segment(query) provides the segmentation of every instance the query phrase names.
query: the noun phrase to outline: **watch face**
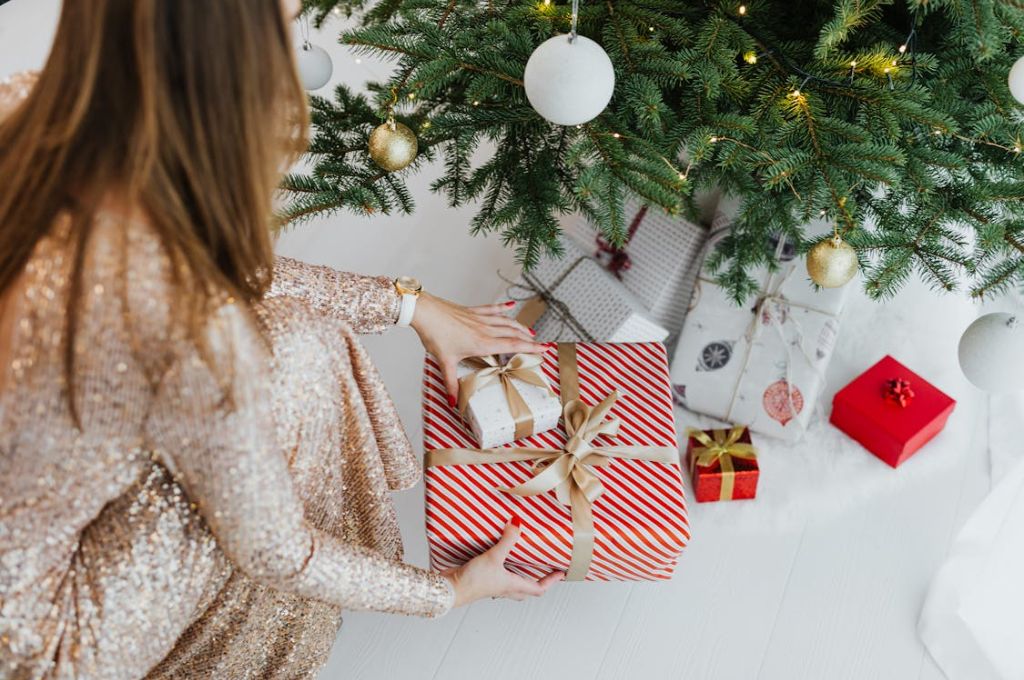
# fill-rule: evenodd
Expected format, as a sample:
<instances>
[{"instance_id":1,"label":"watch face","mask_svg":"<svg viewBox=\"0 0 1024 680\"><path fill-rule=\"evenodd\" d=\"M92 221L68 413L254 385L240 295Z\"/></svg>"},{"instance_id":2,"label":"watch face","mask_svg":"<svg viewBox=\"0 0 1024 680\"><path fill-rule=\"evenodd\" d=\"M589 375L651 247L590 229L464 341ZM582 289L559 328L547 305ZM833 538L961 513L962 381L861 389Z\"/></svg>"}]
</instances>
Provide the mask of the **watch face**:
<instances>
[{"instance_id":1,"label":"watch face","mask_svg":"<svg viewBox=\"0 0 1024 680\"><path fill-rule=\"evenodd\" d=\"M397 285L401 288L411 292L420 292L422 289L422 285L417 278L407 276L401 276L396 281Z\"/></svg>"}]
</instances>

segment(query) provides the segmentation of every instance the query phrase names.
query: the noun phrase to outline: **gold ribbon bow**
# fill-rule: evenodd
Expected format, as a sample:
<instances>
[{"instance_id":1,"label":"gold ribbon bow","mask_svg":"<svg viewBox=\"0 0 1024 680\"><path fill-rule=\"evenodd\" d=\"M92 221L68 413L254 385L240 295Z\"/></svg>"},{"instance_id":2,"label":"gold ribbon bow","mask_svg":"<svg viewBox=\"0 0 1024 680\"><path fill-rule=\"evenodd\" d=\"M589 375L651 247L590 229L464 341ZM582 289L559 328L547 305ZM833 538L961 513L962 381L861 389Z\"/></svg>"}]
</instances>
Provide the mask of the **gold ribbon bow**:
<instances>
[{"instance_id":1,"label":"gold ribbon bow","mask_svg":"<svg viewBox=\"0 0 1024 680\"><path fill-rule=\"evenodd\" d=\"M599 435L617 436L620 422L617 418L605 419L619 395L615 390L593 408L575 398L564 405L565 426L568 440L561 449L504 448L480 449L451 448L428 451L425 457L426 467L461 464L488 464L518 461L533 461L534 476L515 487L495 487L500 491L521 496L532 496L554 491L559 501L570 507L573 525L573 541L570 565L565 580L578 581L584 579L593 558L595 537L592 504L604 491L602 483L592 468L610 464L612 458L645 460L672 464L677 462L678 451L673 447L639 446L594 446L592 440Z\"/></svg>"},{"instance_id":2,"label":"gold ribbon bow","mask_svg":"<svg viewBox=\"0 0 1024 680\"><path fill-rule=\"evenodd\" d=\"M516 354L506 363L502 365L496 356L473 357L463 362L476 370L472 373L468 374L459 379L460 386L458 401L458 410L465 418L470 399L481 389L496 382L501 383L515 426L515 441L533 434L533 415L513 381L513 379L543 388L550 392L550 388L541 371L542 357L538 355Z\"/></svg>"},{"instance_id":3,"label":"gold ribbon bow","mask_svg":"<svg viewBox=\"0 0 1024 680\"><path fill-rule=\"evenodd\" d=\"M732 458L755 460L757 456L755 447L749 443L738 441L747 428L738 425L729 430L721 429L714 429L710 438L705 431L689 428L686 435L697 440L702 446L694 448L691 453L691 474L695 466L708 467L720 462L722 478L719 500L727 500L732 499L735 481L735 470Z\"/></svg>"}]
</instances>

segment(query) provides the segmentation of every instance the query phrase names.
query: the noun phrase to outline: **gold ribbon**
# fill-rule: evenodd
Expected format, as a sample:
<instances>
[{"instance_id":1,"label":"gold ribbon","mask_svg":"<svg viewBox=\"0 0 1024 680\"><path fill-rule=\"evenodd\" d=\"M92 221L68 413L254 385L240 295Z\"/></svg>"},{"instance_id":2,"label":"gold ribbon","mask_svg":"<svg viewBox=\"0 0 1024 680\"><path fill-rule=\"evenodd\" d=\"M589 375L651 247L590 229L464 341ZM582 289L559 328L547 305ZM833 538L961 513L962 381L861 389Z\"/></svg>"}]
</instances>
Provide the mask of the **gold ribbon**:
<instances>
[{"instance_id":1,"label":"gold ribbon","mask_svg":"<svg viewBox=\"0 0 1024 680\"><path fill-rule=\"evenodd\" d=\"M579 399L578 374L575 344L561 342L558 347L561 395L567 440L561 449L539 449L518 447L482 449L450 448L426 451L424 466L491 464L519 461L533 462L533 477L514 487L495 487L498 491L523 496L532 496L554 491L558 500L570 508L573 526L573 545L566 580L579 581L584 579L592 562L595 539L592 504L604 491L603 484L592 468L609 465L612 458L643 460L672 464L678 462L678 450L674 447L640 446L594 446L592 440L599 435L617 436L620 424L619 418L605 419L620 394L615 390L592 408Z\"/></svg>"},{"instance_id":2,"label":"gold ribbon","mask_svg":"<svg viewBox=\"0 0 1024 680\"><path fill-rule=\"evenodd\" d=\"M501 383L515 426L515 440L529 436L533 433L533 415L513 381L517 380L546 389L550 392L550 387L544 378L540 368L543 358L539 355L515 354L506 364L501 364L496 356L475 357L463 361L476 370L459 379L459 387L458 409L465 418L469 405L470 399L480 390L496 382Z\"/></svg>"},{"instance_id":3,"label":"gold ribbon","mask_svg":"<svg viewBox=\"0 0 1024 680\"><path fill-rule=\"evenodd\" d=\"M738 441L747 428L738 425L730 430L714 429L710 438L704 431L691 428L687 429L687 435L697 440L702 446L694 448L691 452L691 475L695 466L706 467L713 466L717 461L720 465L722 478L719 500L732 500L735 481L735 469L733 463L733 458L756 460L756 449L752 444Z\"/></svg>"}]
</instances>

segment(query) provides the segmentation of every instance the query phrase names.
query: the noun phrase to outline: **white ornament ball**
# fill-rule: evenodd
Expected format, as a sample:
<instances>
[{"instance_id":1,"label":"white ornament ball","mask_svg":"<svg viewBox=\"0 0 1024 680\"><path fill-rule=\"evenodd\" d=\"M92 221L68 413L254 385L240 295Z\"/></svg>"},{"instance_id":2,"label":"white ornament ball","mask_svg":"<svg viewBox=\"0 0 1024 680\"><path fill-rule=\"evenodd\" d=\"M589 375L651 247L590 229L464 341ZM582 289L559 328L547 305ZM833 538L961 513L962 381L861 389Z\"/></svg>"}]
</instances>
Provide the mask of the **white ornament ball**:
<instances>
[{"instance_id":1,"label":"white ornament ball","mask_svg":"<svg viewBox=\"0 0 1024 680\"><path fill-rule=\"evenodd\" d=\"M990 392L1011 392L1024 389L1024 323L1024 319L1007 313L990 313L976 319L966 330L960 339L958 352L961 369L970 382L981 389Z\"/></svg>"},{"instance_id":2,"label":"white ornament ball","mask_svg":"<svg viewBox=\"0 0 1024 680\"><path fill-rule=\"evenodd\" d=\"M333 66L331 58L327 51L321 47L308 43L304 43L297 52L296 59L300 79L304 88L310 91L319 89L328 83L333 73Z\"/></svg>"},{"instance_id":3,"label":"white ornament ball","mask_svg":"<svg viewBox=\"0 0 1024 680\"><path fill-rule=\"evenodd\" d=\"M568 35L559 35L545 41L534 50L526 65L524 75L525 92L532 107L545 119L558 125L575 125L585 123L596 117L605 109L613 94L615 79L612 63L604 49L594 41L580 35L572 43Z\"/></svg>"},{"instance_id":4,"label":"white ornament ball","mask_svg":"<svg viewBox=\"0 0 1024 680\"><path fill-rule=\"evenodd\" d=\"M1021 57L1014 63L1009 72L1008 79L1008 86L1011 94L1019 103L1024 104L1024 57Z\"/></svg>"}]
</instances>

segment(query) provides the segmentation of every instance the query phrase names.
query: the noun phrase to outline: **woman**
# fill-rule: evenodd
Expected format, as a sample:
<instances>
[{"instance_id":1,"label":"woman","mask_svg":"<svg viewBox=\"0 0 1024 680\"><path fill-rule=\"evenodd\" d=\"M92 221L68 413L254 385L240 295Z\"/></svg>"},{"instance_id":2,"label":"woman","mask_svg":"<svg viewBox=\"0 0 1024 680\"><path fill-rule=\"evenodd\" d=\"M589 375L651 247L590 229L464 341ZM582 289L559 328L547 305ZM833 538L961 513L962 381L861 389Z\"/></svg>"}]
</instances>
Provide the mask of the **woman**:
<instances>
[{"instance_id":1,"label":"woman","mask_svg":"<svg viewBox=\"0 0 1024 680\"><path fill-rule=\"evenodd\" d=\"M555 572L538 583L510 575L502 565L519 532L513 522L491 551L453 572L440 575L404 564L389 492L415 483L419 471L392 404L353 332L377 332L410 318L424 345L445 364L450 398L455 399L454 364L466 355L537 350L527 330L502 316L496 307L469 309L399 288L389 279L362 277L273 258L268 228L273 189L305 127L304 97L295 74L286 24L299 3L276 0L96 0L65 3L50 59L38 79L16 78L0 95L0 244L0 677L308 677L325 659L345 606L431 616L482 597L538 595L563 576Z\"/></svg>"}]
</instances>

